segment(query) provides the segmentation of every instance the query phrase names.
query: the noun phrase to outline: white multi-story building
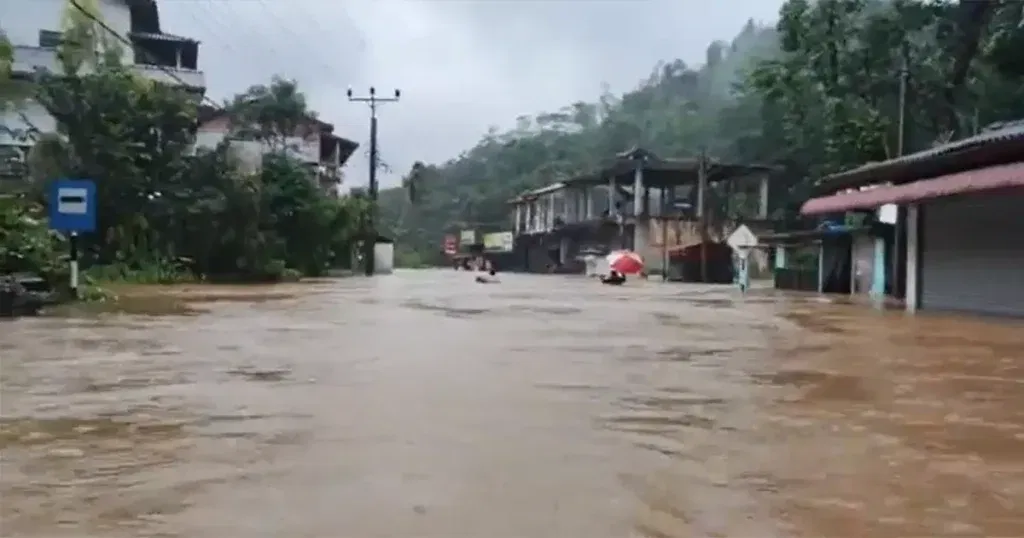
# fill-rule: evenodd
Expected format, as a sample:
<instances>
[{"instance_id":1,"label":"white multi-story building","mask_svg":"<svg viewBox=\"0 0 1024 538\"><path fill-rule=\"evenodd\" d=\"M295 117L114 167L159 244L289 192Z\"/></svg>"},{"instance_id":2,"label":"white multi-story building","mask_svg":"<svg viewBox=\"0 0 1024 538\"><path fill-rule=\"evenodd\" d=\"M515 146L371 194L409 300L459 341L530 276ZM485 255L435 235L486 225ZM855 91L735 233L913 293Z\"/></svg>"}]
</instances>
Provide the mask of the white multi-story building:
<instances>
[{"instance_id":1,"label":"white multi-story building","mask_svg":"<svg viewBox=\"0 0 1024 538\"><path fill-rule=\"evenodd\" d=\"M124 64L130 65L140 74L155 81L186 87L200 94L205 91L205 76L198 68L198 41L168 34L161 29L156 0L77 0L79 5L95 7L100 19L115 35L105 35L107 39L120 41ZM0 0L0 29L13 46L14 53L12 70L14 78L30 78L39 68L59 73L56 51L62 37L61 28L68 9L75 9L70 0ZM4 176L4 170L21 161L40 133L54 132L57 128L53 119L39 104L23 100L0 110L0 176ZM100 32L111 34L101 27Z\"/></svg>"},{"instance_id":2,"label":"white multi-story building","mask_svg":"<svg viewBox=\"0 0 1024 538\"><path fill-rule=\"evenodd\" d=\"M286 152L293 158L303 163L313 171L320 187L326 192L337 196L342 178L341 169L358 147L358 143L335 134L335 125L311 117L309 121L299 127L293 135L285 138ZM262 159L271 149L261 141L240 139L235 136L240 126L232 124L232 120L224 110L200 106L195 144L197 148L213 149L227 139L244 170L251 172L256 171L262 164Z\"/></svg>"}]
</instances>

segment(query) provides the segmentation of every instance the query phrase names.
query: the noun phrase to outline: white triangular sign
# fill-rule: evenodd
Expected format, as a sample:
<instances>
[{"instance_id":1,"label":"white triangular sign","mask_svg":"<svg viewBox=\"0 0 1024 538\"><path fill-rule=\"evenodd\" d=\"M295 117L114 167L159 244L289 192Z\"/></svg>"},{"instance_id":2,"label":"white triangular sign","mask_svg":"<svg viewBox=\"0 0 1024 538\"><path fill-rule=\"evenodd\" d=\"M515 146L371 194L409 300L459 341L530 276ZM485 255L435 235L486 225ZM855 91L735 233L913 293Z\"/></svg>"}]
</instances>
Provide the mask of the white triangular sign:
<instances>
[{"instance_id":1,"label":"white triangular sign","mask_svg":"<svg viewBox=\"0 0 1024 538\"><path fill-rule=\"evenodd\" d=\"M758 246L758 239L746 225L741 225L727 238L727 244L735 250L743 250L752 248Z\"/></svg>"}]
</instances>

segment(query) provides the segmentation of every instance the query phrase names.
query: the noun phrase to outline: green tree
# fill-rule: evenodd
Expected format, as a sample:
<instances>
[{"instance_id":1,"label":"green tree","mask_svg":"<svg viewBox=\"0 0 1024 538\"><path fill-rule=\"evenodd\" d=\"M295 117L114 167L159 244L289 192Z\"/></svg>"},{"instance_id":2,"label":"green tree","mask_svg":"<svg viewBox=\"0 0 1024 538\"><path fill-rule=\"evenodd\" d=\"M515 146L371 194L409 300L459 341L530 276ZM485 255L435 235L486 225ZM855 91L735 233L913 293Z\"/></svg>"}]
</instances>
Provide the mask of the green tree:
<instances>
[{"instance_id":1,"label":"green tree","mask_svg":"<svg viewBox=\"0 0 1024 538\"><path fill-rule=\"evenodd\" d=\"M14 48L5 34L0 30L0 114L5 116L20 105L30 94L30 88L25 82L17 79L13 76ZM0 133L12 134L7 125L0 124Z\"/></svg>"},{"instance_id":2,"label":"green tree","mask_svg":"<svg viewBox=\"0 0 1024 538\"><path fill-rule=\"evenodd\" d=\"M0 274L27 272L33 272L56 281L65 281L66 270L59 253L64 252L62 240L49 230L40 206L33 204L26 204L14 198L0 198Z\"/></svg>"},{"instance_id":3,"label":"green tree","mask_svg":"<svg viewBox=\"0 0 1024 538\"><path fill-rule=\"evenodd\" d=\"M758 57L774 54L774 30L750 23L732 42L712 43L707 55L711 62L703 67L690 66L678 59L658 64L638 89L618 97L606 92L593 102L578 102L536 117L519 117L515 128L504 132L494 128L476 145L455 159L435 165L421 163L421 174L408 174L401 188L381 191L381 218L396 238L398 252L412 249L423 263L442 263L441 244L445 234L464 227L485 231L510 229L508 200L524 191L591 170L611 155L639 145L664 156L695 155L703 145L718 156L726 158L734 144L727 133L718 132L718 116L736 101L731 89ZM760 126L759 105L754 103L747 114ZM410 191L414 195L415 205L409 202Z\"/></svg>"},{"instance_id":4,"label":"green tree","mask_svg":"<svg viewBox=\"0 0 1024 538\"><path fill-rule=\"evenodd\" d=\"M218 279L277 279L291 276L320 274L329 266L346 260L366 207L362 201L334 198L321 191L311 169L293 157L281 141L316 117L293 82L287 91L278 91L283 83L275 78L267 98L253 99L255 89L232 101L239 107L227 109L234 125L254 128L267 155L257 173L246 173L240 165L235 140L227 140L215 149L194 151L194 136L198 99L185 90L143 80L120 64L120 52L113 45L98 39L91 17L74 18L66 34L75 36L58 51L65 70L37 77L31 96L57 120L57 133L43 137L32 151L30 164L35 202L45 202L45 186L57 177L88 177L97 181L99 230L81 237L87 260L104 276L167 282L190 275ZM25 242L31 234L18 232L0 236L0 273L17 267L46 272L40 257L35 243ZM33 215L20 200L16 213L2 215L9 222L26 222L23 217ZM79 53L81 43L97 44L99 53ZM16 259L31 260L18 266Z\"/></svg>"},{"instance_id":5,"label":"green tree","mask_svg":"<svg viewBox=\"0 0 1024 538\"><path fill-rule=\"evenodd\" d=\"M294 137L305 138L314 134L317 126L315 113L309 109L304 94L299 91L297 82L275 76L269 85L253 85L244 92L234 97L226 106L231 112L236 128L234 135L244 139L256 140L267 146L271 152L282 152L297 149L292 147L289 139Z\"/></svg>"},{"instance_id":6,"label":"green tree","mask_svg":"<svg viewBox=\"0 0 1024 538\"><path fill-rule=\"evenodd\" d=\"M879 161L973 133L985 123L1017 118L1024 110L1020 103L1020 75L1011 65L1001 62L1007 49L1021 34L1021 9L1002 2L936 2L848 0L807 1L791 0L783 5L777 27L781 51L777 57L757 65L745 82L745 92L762 103L760 146L786 154L783 160L797 180L791 199L798 201L805 197L808 185L823 175L871 161ZM906 72L906 93L902 108L900 101L900 72ZM900 132L901 109L905 120L904 132Z\"/></svg>"},{"instance_id":7,"label":"green tree","mask_svg":"<svg viewBox=\"0 0 1024 538\"><path fill-rule=\"evenodd\" d=\"M0 31L0 83L1 89L7 89L11 82L12 68L13 64L14 50L12 44L4 33ZM4 101L0 100L0 106L4 105Z\"/></svg>"},{"instance_id":8,"label":"green tree","mask_svg":"<svg viewBox=\"0 0 1024 538\"><path fill-rule=\"evenodd\" d=\"M516 127L505 132L493 129L479 143L452 160L435 166L432 181L416 188L416 210L408 209L406 188L381 192L381 216L397 231L398 248L412 248L426 261L436 262L443 235L459 228L506 229L510 226L506 201L520 192L591 170L613 153L639 146L663 156L693 156L702 149L722 160L774 164L784 168L771 204L781 209L780 216L792 219L818 179L828 173L914 151L973 133L985 125L1024 117L1024 24L1019 3L900 0L789 0L783 4L775 27L762 27L750 21L731 41L710 43L702 66L691 66L678 59L661 62L637 89L619 96L606 92L591 103L576 103L551 113L517 118ZM900 73L906 68L905 123L901 133ZM743 202L737 193L734 200L720 200L728 206Z\"/></svg>"}]
</instances>

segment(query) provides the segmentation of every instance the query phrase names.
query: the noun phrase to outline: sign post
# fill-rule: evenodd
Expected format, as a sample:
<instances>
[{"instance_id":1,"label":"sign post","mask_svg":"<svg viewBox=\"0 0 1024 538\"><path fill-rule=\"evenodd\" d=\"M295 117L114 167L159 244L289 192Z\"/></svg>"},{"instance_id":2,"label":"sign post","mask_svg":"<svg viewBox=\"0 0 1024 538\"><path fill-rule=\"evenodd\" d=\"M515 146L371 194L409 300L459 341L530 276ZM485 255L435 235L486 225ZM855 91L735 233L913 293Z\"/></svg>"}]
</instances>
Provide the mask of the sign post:
<instances>
[{"instance_id":1,"label":"sign post","mask_svg":"<svg viewBox=\"0 0 1024 538\"><path fill-rule=\"evenodd\" d=\"M444 241L444 253L449 256L454 256L457 252L457 244L458 240L455 235L446 235Z\"/></svg>"},{"instance_id":2,"label":"sign post","mask_svg":"<svg viewBox=\"0 0 1024 538\"><path fill-rule=\"evenodd\" d=\"M92 180L69 179L57 179L51 185L49 195L49 223L51 229L68 234L69 244L70 285L72 296L77 299L79 286L78 239L79 234L93 232L96 228L96 186Z\"/></svg>"},{"instance_id":3,"label":"sign post","mask_svg":"<svg viewBox=\"0 0 1024 538\"><path fill-rule=\"evenodd\" d=\"M746 292L749 287L749 262L748 260L750 251L758 245L758 239L746 225L741 225L727 238L727 243L733 249L737 256L737 282L741 292Z\"/></svg>"}]
</instances>

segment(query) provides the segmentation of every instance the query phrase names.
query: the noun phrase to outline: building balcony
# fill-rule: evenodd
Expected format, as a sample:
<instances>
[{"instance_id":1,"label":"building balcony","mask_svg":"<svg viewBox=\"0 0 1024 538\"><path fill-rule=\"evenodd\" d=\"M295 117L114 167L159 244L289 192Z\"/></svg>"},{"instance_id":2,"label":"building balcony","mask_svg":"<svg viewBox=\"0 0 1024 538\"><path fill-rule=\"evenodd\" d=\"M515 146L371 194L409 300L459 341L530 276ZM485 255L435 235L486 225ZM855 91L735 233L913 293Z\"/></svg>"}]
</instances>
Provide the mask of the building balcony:
<instances>
[{"instance_id":1,"label":"building balcony","mask_svg":"<svg viewBox=\"0 0 1024 538\"><path fill-rule=\"evenodd\" d=\"M140 64L131 64L132 69L141 76L154 81L175 86L185 86L193 89L202 90L206 87L205 76L202 71L181 68ZM54 49L29 46L15 46L12 71L16 75L30 75L39 70L58 73L61 69ZM89 67L85 66L82 71L88 74Z\"/></svg>"}]
</instances>

